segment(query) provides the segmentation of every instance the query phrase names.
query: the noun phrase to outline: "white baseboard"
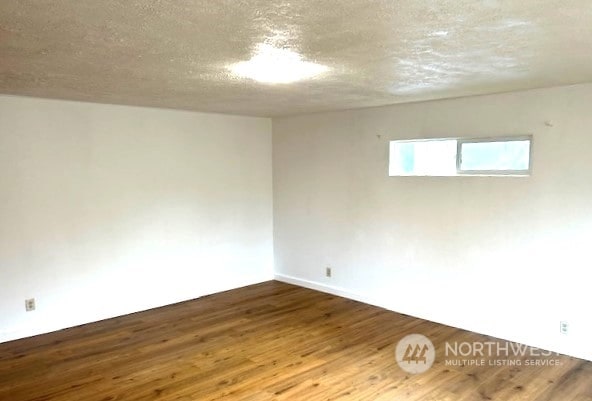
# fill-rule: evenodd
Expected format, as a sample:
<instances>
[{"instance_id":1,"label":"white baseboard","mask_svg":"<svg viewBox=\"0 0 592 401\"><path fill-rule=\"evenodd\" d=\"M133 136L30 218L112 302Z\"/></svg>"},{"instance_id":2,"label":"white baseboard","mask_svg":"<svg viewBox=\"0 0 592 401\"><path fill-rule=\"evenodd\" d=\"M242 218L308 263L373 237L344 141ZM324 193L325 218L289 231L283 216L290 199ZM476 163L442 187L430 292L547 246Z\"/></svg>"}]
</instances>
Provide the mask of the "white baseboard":
<instances>
[{"instance_id":1,"label":"white baseboard","mask_svg":"<svg viewBox=\"0 0 592 401\"><path fill-rule=\"evenodd\" d=\"M36 311L38 320L29 324L20 327L0 328L0 343L17 340L25 338L49 333L78 326L128 315L182 302L193 300L209 295L265 282L269 281L274 279L274 275L270 273L247 279L237 280L227 285L215 286L213 285L206 289L189 297L177 298L172 298L153 304L148 303L134 306L130 308L110 311L99 315L74 317L68 320L62 319L56 319L56 316L51 316L43 315L40 310Z\"/></svg>"},{"instance_id":2,"label":"white baseboard","mask_svg":"<svg viewBox=\"0 0 592 401\"><path fill-rule=\"evenodd\" d=\"M275 273L275 280L303 287L338 296L380 307L385 308L385 304L378 300L361 294L355 293L340 287L328 285L321 283L307 280L287 275Z\"/></svg>"},{"instance_id":3,"label":"white baseboard","mask_svg":"<svg viewBox=\"0 0 592 401\"><path fill-rule=\"evenodd\" d=\"M379 307L388 310L420 319L448 326L457 328L479 334L494 337L501 340L525 344L545 350L549 350L585 360L592 361L592 355L588 352L583 352L569 348L558 347L552 344L544 344L540 343L536 345L526 341L522 338L515 338L504 333L486 333L475 327L468 327L457 322L446 322L435 320L432 318L424 316L419 316L411 311L401 311L394 307L387 301L356 293L343 288L305 279L298 278L288 275L276 273L275 280L314 290L346 298Z\"/></svg>"}]
</instances>

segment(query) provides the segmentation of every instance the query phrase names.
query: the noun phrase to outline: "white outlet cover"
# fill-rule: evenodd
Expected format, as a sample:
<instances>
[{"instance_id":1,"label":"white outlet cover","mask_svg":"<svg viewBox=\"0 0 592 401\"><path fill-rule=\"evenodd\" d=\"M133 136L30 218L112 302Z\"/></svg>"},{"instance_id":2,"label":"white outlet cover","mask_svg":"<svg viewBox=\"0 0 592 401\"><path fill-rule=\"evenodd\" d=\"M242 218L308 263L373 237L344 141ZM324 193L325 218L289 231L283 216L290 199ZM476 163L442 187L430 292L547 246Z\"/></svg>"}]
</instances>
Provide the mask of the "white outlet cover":
<instances>
[{"instance_id":1,"label":"white outlet cover","mask_svg":"<svg viewBox=\"0 0 592 401\"><path fill-rule=\"evenodd\" d=\"M25 308L27 312L32 311L34 311L36 308L36 303L34 298L30 298L32 299L26 299L25 302Z\"/></svg>"}]
</instances>

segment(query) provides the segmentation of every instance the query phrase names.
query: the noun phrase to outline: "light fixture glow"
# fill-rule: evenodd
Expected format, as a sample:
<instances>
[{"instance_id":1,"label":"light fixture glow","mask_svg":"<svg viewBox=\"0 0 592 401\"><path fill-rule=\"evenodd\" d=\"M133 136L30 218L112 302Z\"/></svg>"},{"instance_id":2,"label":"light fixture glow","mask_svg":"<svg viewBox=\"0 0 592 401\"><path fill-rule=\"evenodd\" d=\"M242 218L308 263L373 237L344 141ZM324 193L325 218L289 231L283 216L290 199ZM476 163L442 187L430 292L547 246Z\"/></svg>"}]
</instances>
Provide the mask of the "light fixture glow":
<instances>
[{"instance_id":1,"label":"light fixture glow","mask_svg":"<svg viewBox=\"0 0 592 401\"><path fill-rule=\"evenodd\" d=\"M261 82L279 84L289 83L314 77L329 70L330 69L326 66L303 60L301 55L288 49L277 48L267 44L259 44L255 54L250 60L237 63L228 67L233 74L238 76L252 79Z\"/></svg>"}]
</instances>

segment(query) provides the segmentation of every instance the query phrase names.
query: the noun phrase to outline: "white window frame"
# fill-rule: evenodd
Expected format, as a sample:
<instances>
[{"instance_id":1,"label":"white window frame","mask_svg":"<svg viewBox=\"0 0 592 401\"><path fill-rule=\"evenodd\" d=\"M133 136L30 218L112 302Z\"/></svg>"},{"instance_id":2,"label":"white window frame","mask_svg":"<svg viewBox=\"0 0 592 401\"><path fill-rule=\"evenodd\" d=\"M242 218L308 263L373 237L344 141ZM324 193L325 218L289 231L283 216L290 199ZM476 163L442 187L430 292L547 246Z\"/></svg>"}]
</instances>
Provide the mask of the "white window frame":
<instances>
[{"instance_id":1,"label":"white window frame","mask_svg":"<svg viewBox=\"0 0 592 401\"><path fill-rule=\"evenodd\" d=\"M417 177L427 176L430 177L479 176L500 176L527 177L531 175L533 162L532 158L533 154L533 135L517 135L513 136L472 137L452 137L430 138L413 139L393 140L389 141L389 147L391 147L393 142L402 143L417 143L424 142L445 141L456 140L456 157L454 174L430 174L426 175L418 174L390 174L390 155L389 158L389 176L394 177L412 176ZM461 169L462 155L462 145L468 143L475 143L510 142L513 141L529 141L528 169L486 170L475 170Z\"/></svg>"},{"instance_id":2,"label":"white window frame","mask_svg":"<svg viewBox=\"0 0 592 401\"><path fill-rule=\"evenodd\" d=\"M522 135L518 136L489 137L477 138L456 138L457 142L456 165L456 171L458 176L474 175L491 176L530 176L532 171L533 139L533 135ZM509 142L513 141L529 141L529 150L528 169L520 170L508 169L510 170L473 170L461 169L462 155L462 145L466 143L478 143Z\"/></svg>"}]
</instances>

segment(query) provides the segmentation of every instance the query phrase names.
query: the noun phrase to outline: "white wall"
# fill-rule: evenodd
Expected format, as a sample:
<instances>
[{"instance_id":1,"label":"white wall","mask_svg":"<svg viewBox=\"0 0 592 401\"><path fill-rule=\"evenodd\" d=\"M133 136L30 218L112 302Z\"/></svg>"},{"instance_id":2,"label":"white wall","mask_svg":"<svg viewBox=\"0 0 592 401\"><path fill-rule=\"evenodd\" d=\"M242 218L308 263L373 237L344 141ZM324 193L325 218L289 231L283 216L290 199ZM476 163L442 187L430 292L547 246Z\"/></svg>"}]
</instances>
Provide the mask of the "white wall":
<instances>
[{"instance_id":1,"label":"white wall","mask_svg":"<svg viewBox=\"0 0 592 401\"><path fill-rule=\"evenodd\" d=\"M152 109L0 96L0 342L176 302L273 278L271 163L271 120L264 119ZM23 300L36 297L37 311L26 313Z\"/></svg>"},{"instance_id":2,"label":"white wall","mask_svg":"<svg viewBox=\"0 0 592 401\"><path fill-rule=\"evenodd\" d=\"M590 285L592 220L592 84L569 87L274 119L273 124L274 214L275 269L279 279L348 296L422 318L592 360L590 305ZM533 176L526 178L490 177L388 177L388 140L412 138L509 135L534 134ZM559 320L571 323L568 337L559 333ZM333 266L333 278L325 278L325 266Z\"/></svg>"}]
</instances>

